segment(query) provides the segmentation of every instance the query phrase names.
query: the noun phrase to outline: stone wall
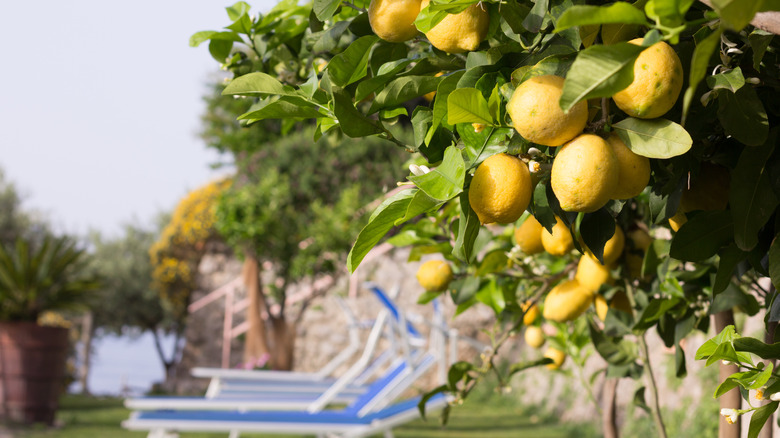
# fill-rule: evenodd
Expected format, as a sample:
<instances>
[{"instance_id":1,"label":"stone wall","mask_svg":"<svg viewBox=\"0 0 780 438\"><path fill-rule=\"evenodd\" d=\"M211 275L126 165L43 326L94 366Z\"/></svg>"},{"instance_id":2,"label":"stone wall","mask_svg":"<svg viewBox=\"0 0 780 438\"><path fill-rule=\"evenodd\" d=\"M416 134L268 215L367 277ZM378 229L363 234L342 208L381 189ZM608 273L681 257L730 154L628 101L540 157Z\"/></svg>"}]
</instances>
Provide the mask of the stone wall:
<instances>
[{"instance_id":1,"label":"stone wall","mask_svg":"<svg viewBox=\"0 0 780 438\"><path fill-rule=\"evenodd\" d=\"M314 299L298 326L295 353L295 369L301 371L317 371L347 346L349 341L346 319L332 295L341 295L360 320L369 321L375 318L381 307L371 293L361 286L355 296L349 296L349 277L342 275L326 296ZM516 374L511 381L511 390L506 396L540 408L540 412L553 412L565 421L591 421L599 416L581 381L588 380L607 365L595 351L589 358L581 375L569 360L562 370L553 372L543 368L532 369ZM669 409L687 409L691 413L700 401L712 394L715 385L712 381L702 382L702 378L713 379L713 370L703 370L704 362L694 360L695 351L707 338L699 333L686 339L685 351L688 374L684 379L674 378L674 352L665 348L657 335L652 330L647 337L654 373L658 383L663 407ZM407 262L409 250L399 249L389 254L364 263L356 273L359 283L369 280L378 284L388 291L399 286L400 292L397 301L406 312L419 314L430 321L432 314L432 305L416 305L417 298L423 291L416 281L415 274L420 264L432 257L416 262ZM222 334L222 308L212 306L193 315L187 331L187 345L182 363L180 376L184 376L192 366L219 366ZM447 324L464 335L489 343L486 332L493 328L495 318L488 306L478 305L455 317L455 307L449 298L441 301ZM204 290L211 290L231 280L240 273L240 264L223 251L204 257L200 270ZM640 409L626 409L631 403L636 389L644 383L623 378L618 386L619 422L632 421L625 417L627 412L641 413ZM512 361L541 358L542 352L523 345L522 336L518 336L501 351L503 358ZM478 362L480 352L460 342L458 359ZM759 315L743 322L745 334L757 334L762 328L762 319ZM435 367L414 388L418 390L430 389L438 384ZM189 391L203 391L206 381L183 381L179 388ZM600 404L603 379L603 373L594 379L593 395ZM234 341L232 363L241 362L240 341ZM360 355L359 351L335 373L344 371ZM713 411L712 420L717 421L718 413ZM367 336L367 329L362 332L362 340Z\"/></svg>"}]
</instances>

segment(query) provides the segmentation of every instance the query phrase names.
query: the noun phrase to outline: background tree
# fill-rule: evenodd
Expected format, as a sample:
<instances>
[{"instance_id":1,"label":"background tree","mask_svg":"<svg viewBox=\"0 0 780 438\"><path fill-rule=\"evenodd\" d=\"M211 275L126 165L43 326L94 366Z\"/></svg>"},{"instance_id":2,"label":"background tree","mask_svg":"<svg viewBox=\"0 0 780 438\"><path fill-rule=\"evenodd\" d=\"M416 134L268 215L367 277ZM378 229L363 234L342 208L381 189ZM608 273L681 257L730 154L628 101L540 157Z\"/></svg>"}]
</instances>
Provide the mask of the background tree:
<instances>
[{"instance_id":1,"label":"background tree","mask_svg":"<svg viewBox=\"0 0 780 438\"><path fill-rule=\"evenodd\" d=\"M560 366L547 359L516 364L503 374L495 365L496 354L522 325L531 303L543 303L578 270L577 259L589 252L602 262L606 243L622 230L628 236L650 231L646 239L631 238L614 269L615 285L603 284L598 292L611 304L624 299L623 311L608 310L602 323L589 311L584 318L546 322L558 331L546 341L580 366L594 349L608 364L606 376L644 380L647 389L636 392L636 402L650 410L659 436L667 436L646 339L651 328L668 347L675 346L675 375L686 375L683 339L696 329L706 333L713 318L719 334L698 350L697 359L736 364L741 372L730 374L714 393L723 397L722 436L738 436L740 416L750 413L749 437L755 437L780 403L776 400L744 410L737 404L752 388L779 395L780 377L767 360L780 358L777 346L736 332L727 315L736 307L766 314L767 334L780 315L776 289L764 287L767 280L780 285L778 153L780 110L780 41L763 26L751 27L753 18L777 17L778 2L769 0L713 1L711 6L688 0L651 0L632 3L570 0L432 1L421 9L414 24L422 34L402 43L381 41L368 19L368 1L325 0L302 6L286 0L264 15L249 15L249 6L242 1L228 8L229 27L193 34L192 46L208 41L211 55L234 75L223 94L248 97L254 103L239 119L248 124L283 118L287 126L301 119L313 119L315 137L379 137L422 155L434 171L397 172L414 186L381 203L357 237L346 264L353 271L368 251L392 230L398 233L388 241L413 248L414 253L438 252L453 264L456 277L447 291L461 312L477 304L493 308L498 322L492 352L480 363L457 363L451 369L446 390L465 398L487 373L496 375L501 386L516 372L542 364ZM583 131L606 138L613 132L636 154L650 159L652 172L645 191L630 200L612 200L594 211L565 211L553 186L550 173L562 149L534 142L517 131L507 115L510 98L528 79L544 75L565 76L557 109L565 111L589 101L592 111ZM507 226L482 226L469 198L476 172L486 159L504 152L527 164L534 172L526 216ZM673 71L683 90L669 111L648 120L629 108L616 108L611 99L635 80L635 62L643 51L661 40L670 45L682 61L682 71ZM518 253L510 237L513 225L519 226L530 214L550 233L559 221L573 249L561 255ZM479 43L467 48L445 47L455 55L439 51L433 28L461 13L491 16ZM433 104L408 110L407 103L436 90ZM412 124L413 138L398 135L399 121ZM437 32L455 40L468 28Z\"/></svg>"},{"instance_id":2,"label":"background tree","mask_svg":"<svg viewBox=\"0 0 780 438\"><path fill-rule=\"evenodd\" d=\"M208 241L217 237L214 226L216 203L221 192L230 184L230 180L217 180L190 192L179 202L157 239L148 250L151 267L151 289L159 294L162 306L153 303L149 320L141 319L143 315L134 314L129 318L135 322L145 324L145 328L152 329L149 324L165 324L155 326L174 332L176 340L175 348L170 358L166 359L161 355L166 371L166 381L174 382L176 377L170 374L175 369L173 361L179 356L180 344L179 340L185 327L191 295L196 288L196 278L197 269ZM154 298L148 297L143 278L141 278L127 291L154 302ZM118 242L119 246L131 252L143 249L130 242ZM143 273L146 268L141 260L136 260L138 264L134 264L120 268L136 270ZM144 240L151 237L141 230L131 230ZM158 353L162 352L158 337L156 338Z\"/></svg>"},{"instance_id":3,"label":"background tree","mask_svg":"<svg viewBox=\"0 0 780 438\"><path fill-rule=\"evenodd\" d=\"M22 198L18 191L17 187L11 182L6 180L4 172L0 168L0 244L5 244L12 243L19 237L28 233L45 232L48 228L47 224L34 212L22 209Z\"/></svg>"},{"instance_id":4,"label":"background tree","mask_svg":"<svg viewBox=\"0 0 780 438\"><path fill-rule=\"evenodd\" d=\"M222 96L219 86L208 99L208 111L204 117L204 137L210 146L231 155L237 171L233 186L221 196L216 214L216 226L219 232L245 261L244 273L250 299L247 318L250 323L245 345L245 360L250 361L268 352L275 369L290 369L293 364L295 328L310 300L325 290L319 288L291 314L285 306L286 292L290 286L306 279L312 284L319 275L340 272L347 252L366 212L363 207L381 193L394 186L393 169L403 164L404 154L375 138L359 141L322 138L318 142L311 141L312 131L299 123L285 126L275 120L243 127L236 118L251 107L252 101ZM261 275L262 262L270 262L271 270ZM281 133L293 128L304 132L289 133L283 137ZM271 311L271 302L279 305L277 312ZM267 324L262 321L262 313L269 315Z\"/></svg>"},{"instance_id":5,"label":"background tree","mask_svg":"<svg viewBox=\"0 0 780 438\"><path fill-rule=\"evenodd\" d=\"M157 355L167 377L175 361L184 327L180 323L157 291L152 288L152 277L153 267L150 260L149 251L160 233L136 223L123 224L121 236L106 238L96 231L90 235L92 259L90 265L90 269L104 279L101 289L101 297L93 305L83 329L82 338L82 357L85 358L80 375L82 391L89 392L87 384L92 339L94 335L139 336L147 332L153 337ZM173 349L166 354L163 342L163 335L173 335Z\"/></svg>"}]
</instances>

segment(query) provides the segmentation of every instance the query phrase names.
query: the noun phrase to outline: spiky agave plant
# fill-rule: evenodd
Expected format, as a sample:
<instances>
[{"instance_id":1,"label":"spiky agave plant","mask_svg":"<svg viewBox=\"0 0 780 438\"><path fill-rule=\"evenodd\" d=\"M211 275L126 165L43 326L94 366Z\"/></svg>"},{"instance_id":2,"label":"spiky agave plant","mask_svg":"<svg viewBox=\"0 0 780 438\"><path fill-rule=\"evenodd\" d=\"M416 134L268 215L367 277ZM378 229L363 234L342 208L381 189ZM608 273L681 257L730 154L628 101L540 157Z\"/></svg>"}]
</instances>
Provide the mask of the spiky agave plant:
<instances>
[{"instance_id":1,"label":"spiky agave plant","mask_svg":"<svg viewBox=\"0 0 780 438\"><path fill-rule=\"evenodd\" d=\"M84 271L85 251L78 248L75 241L68 236L56 237L49 235L37 242L30 239L19 238L13 245L0 245L0 321L37 321L39 315L44 311L73 309L86 305L90 293L99 287L99 282Z\"/></svg>"}]
</instances>

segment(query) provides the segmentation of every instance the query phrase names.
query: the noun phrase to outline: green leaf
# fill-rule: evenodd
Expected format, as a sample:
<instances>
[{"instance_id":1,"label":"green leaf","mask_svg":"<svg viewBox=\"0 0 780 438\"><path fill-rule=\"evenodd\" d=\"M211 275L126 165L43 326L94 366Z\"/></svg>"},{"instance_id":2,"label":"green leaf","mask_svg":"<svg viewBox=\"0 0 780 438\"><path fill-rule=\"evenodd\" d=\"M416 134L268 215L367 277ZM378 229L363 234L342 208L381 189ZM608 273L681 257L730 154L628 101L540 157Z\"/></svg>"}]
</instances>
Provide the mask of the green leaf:
<instances>
[{"instance_id":1,"label":"green leaf","mask_svg":"<svg viewBox=\"0 0 780 438\"><path fill-rule=\"evenodd\" d=\"M232 21L236 21L244 15L248 13L250 9L250 5L243 1L239 1L230 6L225 8L229 18Z\"/></svg>"},{"instance_id":2,"label":"green leaf","mask_svg":"<svg viewBox=\"0 0 780 438\"><path fill-rule=\"evenodd\" d=\"M627 43L619 43L610 46L594 45L580 52L568 72L559 104L563 110L567 111L581 100L599 97L609 97L629 86L633 80L634 62L644 47Z\"/></svg>"},{"instance_id":3,"label":"green leaf","mask_svg":"<svg viewBox=\"0 0 780 438\"><path fill-rule=\"evenodd\" d=\"M764 146L744 149L732 174L729 191L729 202L734 223L735 243L744 251L749 251L758 244L758 235L760 230L766 223L772 215L780 202L771 186L767 162L775 150L777 129L771 139Z\"/></svg>"},{"instance_id":4,"label":"green leaf","mask_svg":"<svg viewBox=\"0 0 780 438\"><path fill-rule=\"evenodd\" d=\"M376 125L374 121L368 118L355 108L351 99L347 93L338 87L333 87L333 94L334 112L339 122L340 129L348 136L354 138L364 137L382 132L381 128Z\"/></svg>"},{"instance_id":5,"label":"green leaf","mask_svg":"<svg viewBox=\"0 0 780 438\"><path fill-rule=\"evenodd\" d=\"M733 340L733 344L736 351L747 352L754 354L764 359L780 359L780 343L767 344L753 337L745 336L747 337L740 337Z\"/></svg>"},{"instance_id":6,"label":"green leaf","mask_svg":"<svg viewBox=\"0 0 780 438\"><path fill-rule=\"evenodd\" d=\"M385 107L390 107L402 104L414 98L422 96L435 90L441 79L433 76L406 76L394 80L387 85L374 99L368 112L370 114L374 113Z\"/></svg>"},{"instance_id":7,"label":"green leaf","mask_svg":"<svg viewBox=\"0 0 780 438\"><path fill-rule=\"evenodd\" d=\"M350 44L348 48L331 59L327 68L331 81L335 84L344 87L366 76L369 57L372 47L380 39L374 35L368 35L359 38Z\"/></svg>"},{"instance_id":8,"label":"green leaf","mask_svg":"<svg viewBox=\"0 0 780 438\"><path fill-rule=\"evenodd\" d=\"M769 125L766 111L754 88L750 86L744 86L735 93L723 92L718 93L718 117L726 133L732 136L742 143L751 146L761 145L766 141L769 130Z\"/></svg>"},{"instance_id":9,"label":"green leaf","mask_svg":"<svg viewBox=\"0 0 780 438\"><path fill-rule=\"evenodd\" d=\"M643 25L647 25L647 21L643 12L628 3L618 2L607 6L599 6L577 5L567 9L559 18L556 24L556 32L576 26L606 24L611 23L622 23Z\"/></svg>"},{"instance_id":10,"label":"green leaf","mask_svg":"<svg viewBox=\"0 0 780 438\"><path fill-rule=\"evenodd\" d=\"M190 47L197 47L202 43L211 39L212 36L219 32L213 31L201 31L197 32L190 37L189 43Z\"/></svg>"},{"instance_id":11,"label":"green leaf","mask_svg":"<svg viewBox=\"0 0 780 438\"><path fill-rule=\"evenodd\" d=\"M342 0L314 0L312 8L317 18L321 21L325 21L330 19L341 4Z\"/></svg>"},{"instance_id":12,"label":"green leaf","mask_svg":"<svg viewBox=\"0 0 780 438\"><path fill-rule=\"evenodd\" d=\"M708 72L709 61L720 42L720 38L722 31L719 27L718 30L712 33L699 43L694 50L689 75L689 84L684 95L683 104L682 125L684 126L690 105L693 100L698 85Z\"/></svg>"},{"instance_id":13,"label":"green leaf","mask_svg":"<svg viewBox=\"0 0 780 438\"><path fill-rule=\"evenodd\" d=\"M448 103L448 97L457 87L458 82L464 74L463 70L445 77L439 84L434 102L432 124L425 138L425 144L429 145L436 131L442 123L446 123Z\"/></svg>"},{"instance_id":14,"label":"green leaf","mask_svg":"<svg viewBox=\"0 0 780 438\"><path fill-rule=\"evenodd\" d=\"M717 272L713 286L713 295L716 296L725 290L730 283L737 265L747 258L747 253L739 249L735 243L731 243L727 248L720 253L720 259L718 265Z\"/></svg>"},{"instance_id":15,"label":"green leaf","mask_svg":"<svg viewBox=\"0 0 780 438\"><path fill-rule=\"evenodd\" d=\"M749 426L748 434L748 438L758 438L759 434L768 420L777 409L780 402L771 402L759 408L752 413Z\"/></svg>"},{"instance_id":16,"label":"green leaf","mask_svg":"<svg viewBox=\"0 0 780 438\"><path fill-rule=\"evenodd\" d=\"M407 209L405 215L401 218L395 221L396 226L415 218L421 214L436 210L442 206L443 202L430 197L424 191L420 190L414 196Z\"/></svg>"},{"instance_id":17,"label":"green leaf","mask_svg":"<svg viewBox=\"0 0 780 438\"><path fill-rule=\"evenodd\" d=\"M463 192L460 196L461 215L458 221L458 227L456 239L452 254L459 259L468 263L472 261L476 255L474 250L475 242L481 228L481 224L477 215L471 207L468 198L468 192Z\"/></svg>"},{"instance_id":18,"label":"green leaf","mask_svg":"<svg viewBox=\"0 0 780 438\"><path fill-rule=\"evenodd\" d=\"M469 168L473 168L487 158L497 153L506 152L507 148L508 139L512 134L512 130L507 128L500 128L490 127L486 128L478 134L471 125L462 124L457 126L457 131L464 144L463 152Z\"/></svg>"},{"instance_id":19,"label":"green leaf","mask_svg":"<svg viewBox=\"0 0 780 438\"><path fill-rule=\"evenodd\" d=\"M252 123L260 120L269 119L301 118L306 119L317 118L325 116L317 110L317 108L306 103L304 99L295 97L283 96L279 98L272 97L252 106L248 112L238 117L239 120L246 120Z\"/></svg>"},{"instance_id":20,"label":"green leaf","mask_svg":"<svg viewBox=\"0 0 780 438\"><path fill-rule=\"evenodd\" d=\"M227 58L230 54L232 50L233 45L232 41L216 39L211 39L208 48L210 53L215 60L220 63L225 63Z\"/></svg>"},{"instance_id":21,"label":"green leaf","mask_svg":"<svg viewBox=\"0 0 780 438\"><path fill-rule=\"evenodd\" d=\"M480 302L487 305L493 309L496 314L498 314L502 312L506 306L506 303L500 286L496 284L496 280L491 279L476 293L475 298Z\"/></svg>"},{"instance_id":22,"label":"green leaf","mask_svg":"<svg viewBox=\"0 0 780 438\"><path fill-rule=\"evenodd\" d=\"M753 18L760 9L763 0L712 0L713 9L720 15L722 23L729 29L736 31L742 30Z\"/></svg>"},{"instance_id":23,"label":"green leaf","mask_svg":"<svg viewBox=\"0 0 780 438\"><path fill-rule=\"evenodd\" d=\"M745 85L745 80L740 67L734 69L727 72L709 76L705 79L708 85L712 90L723 89L728 90L734 93Z\"/></svg>"},{"instance_id":24,"label":"green leaf","mask_svg":"<svg viewBox=\"0 0 780 438\"><path fill-rule=\"evenodd\" d=\"M505 249L497 249L487 253L482 260L475 274L477 276L484 276L496 272L502 271L506 268L508 259Z\"/></svg>"},{"instance_id":25,"label":"green leaf","mask_svg":"<svg viewBox=\"0 0 780 438\"><path fill-rule=\"evenodd\" d=\"M299 96L292 87L286 86L274 77L262 72L253 72L233 79L223 91L222 95L236 95L257 96L276 95Z\"/></svg>"},{"instance_id":26,"label":"green leaf","mask_svg":"<svg viewBox=\"0 0 780 438\"><path fill-rule=\"evenodd\" d=\"M403 59L390 62L383 64L376 76L362 81L358 85L355 94L355 100L360 101L371 95L370 94L397 77L399 72L400 72L414 60L408 59Z\"/></svg>"},{"instance_id":27,"label":"green leaf","mask_svg":"<svg viewBox=\"0 0 780 438\"><path fill-rule=\"evenodd\" d=\"M635 153L650 158L664 159L681 155L688 151L693 144L693 140L686 130L678 124L662 118L648 119L627 118L613 125L616 133L626 145L630 149Z\"/></svg>"},{"instance_id":28,"label":"green leaf","mask_svg":"<svg viewBox=\"0 0 780 438\"><path fill-rule=\"evenodd\" d=\"M565 77L576 57L576 54L561 54L549 56L541 60L532 66L523 66L513 71L511 79L513 85L517 86L523 82L535 76L550 75Z\"/></svg>"},{"instance_id":29,"label":"green leaf","mask_svg":"<svg viewBox=\"0 0 780 438\"><path fill-rule=\"evenodd\" d=\"M494 124L488 108L488 104L481 92L474 88L462 88L452 91L448 96L447 101L448 123L452 125L459 123L479 123L489 125Z\"/></svg>"},{"instance_id":30,"label":"green leaf","mask_svg":"<svg viewBox=\"0 0 780 438\"><path fill-rule=\"evenodd\" d=\"M540 31L542 27L549 8L549 0L535 0L535 3L531 10L522 23L523 27L532 33L536 33Z\"/></svg>"},{"instance_id":31,"label":"green leaf","mask_svg":"<svg viewBox=\"0 0 780 438\"><path fill-rule=\"evenodd\" d=\"M761 63L768 47L772 40L773 34L757 29L749 34L748 38L753 54L752 56L754 68L758 71L760 71Z\"/></svg>"},{"instance_id":32,"label":"green leaf","mask_svg":"<svg viewBox=\"0 0 780 438\"><path fill-rule=\"evenodd\" d=\"M369 219L368 223L359 233L355 243L348 254L347 261L347 268L352 274L363 259L373 247L394 227L396 220L405 216L409 205L417 191L416 190L404 190L389 198L385 199L373 213Z\"/></svg>"},{"instance_id":33,"label":"green leaf","mask_svg":"<svg viewBox=\"0 0 780 438\"><path fill-rule=\"evenodd\" d=\"M719 249L733 239L734 229L734 223L730 213L726 211L703 211L696 215L683 225L673 237L670 252L670 256L679 260L690 261L702 261L716 254Z\"/></svg>"},{"instance_id":34,"label":"green leaf","mask_svg":"<svg viewBox=\"0 0 780 438\"><path fill-rule=\"evenodd\" d=\"M441 201L447 201L453 198L462 192L465 178L465 165L460 151L457 147L451 146L445 150L443 162L437 167L433 169L429 172L418 176L410 176L408 179L414 183L423 191L434 199Z\"/></svg>"},{"instance_id":35,"label":"green leaf","mask_svg":"<svg viewBox=\"0 0 780 438\"><path fill-rule=\"evenodd\" d=\"M464 10L476 2L473 0L448 0L431 2L425 7L421 9L415 21L415 25L422 33L427 33L449 14L456 14Z\"/></svg>"},{"instance_id":36,"label":"green leaf","mask_svg":"<svg viewBox=\"0 0 780 438\"><path fill-rule=\"evenodd\" d=\"M580 226L580 232L585 245L596 257L600 263L604 263L603 257L604 245L613 236L616 231L615 223L609 212L604 209L600 209L592 213L585 214Z\"/></svg>"}]
</instances>

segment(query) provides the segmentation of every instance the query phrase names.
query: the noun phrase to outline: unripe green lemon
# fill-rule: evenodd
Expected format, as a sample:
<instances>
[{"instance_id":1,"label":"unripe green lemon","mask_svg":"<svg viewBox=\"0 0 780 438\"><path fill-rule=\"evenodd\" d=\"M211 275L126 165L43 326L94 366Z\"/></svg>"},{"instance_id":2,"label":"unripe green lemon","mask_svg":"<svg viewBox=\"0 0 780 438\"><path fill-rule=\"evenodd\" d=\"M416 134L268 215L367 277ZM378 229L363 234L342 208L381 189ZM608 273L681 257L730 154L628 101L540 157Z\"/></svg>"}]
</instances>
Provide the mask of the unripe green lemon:
<instances>
[{"instance_id":1,"label":"unripe green lemon","mask_svg":"<svg viewBox=\"0 0 780 438\"><path fill-rule=\"evenodd\" d=\"M507 111L511 118L514 128L522 137L531 142L554 147L562 145L582 132L587 122L588 113L587 102L583 100L570 109L568 113L564 113L561 109L558 102L562 94L564 79L558 76L550 75L543 75L530 78L518 86L515 90L507 105Z\"/></svg>"}]
</instances>

